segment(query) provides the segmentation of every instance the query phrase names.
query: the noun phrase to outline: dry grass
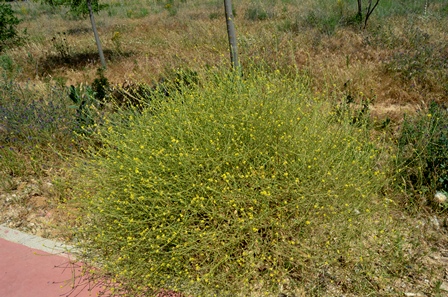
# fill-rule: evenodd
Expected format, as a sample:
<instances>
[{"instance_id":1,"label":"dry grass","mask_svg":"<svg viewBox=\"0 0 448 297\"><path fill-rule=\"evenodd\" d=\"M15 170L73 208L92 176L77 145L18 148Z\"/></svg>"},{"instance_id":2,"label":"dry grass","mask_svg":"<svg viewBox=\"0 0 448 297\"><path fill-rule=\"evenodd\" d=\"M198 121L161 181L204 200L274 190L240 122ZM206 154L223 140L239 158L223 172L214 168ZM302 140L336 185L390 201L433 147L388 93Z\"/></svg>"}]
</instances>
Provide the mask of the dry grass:
<instances>
[{"instance_id":1,"label":"dry grass","mask_svg":"<svg viewBox=\"0 0 448 297\"><path fill-rule=\"evenodd\" d=\"M384 64L400 47L389 47L373 39L382 38L403 41L402 50L409 42L409 23L405 16L378 20L374 16L366 32L348 27L337 28L334 34L329 35L320 33L314 28L304 27L291 31L279 29L288 21L292 22L305 18L312 4L288 2L284 4L258 4L272 16L262 21L248 20L247 11L254 6L253 2L243 1L235 6L241 60L244 64L249 60L261 62L273 67L293 66L312 75L316 91L344 91L344 84L350 80L350 91L356 93L373 94L376 103L396 104L417 103L431 99L441 100L445 95L443 88L439 86L430 91L422 91L424 86L409 87L409 82L400 81L396 73L384 71ZM96 17L102 41L109 62L106 76L112 83L121 83L126 80L150 82L159 79L167 70L179 67L199 70L205 67L228 63L228 47L222 6L213 2L204 2L193 5L189 3L176 3L177 14L171 16L169 10L153 1L147 1L140 6L134 0L121 7L119 1L105 1L111 5ZM98 60L88 20L70 20L61 12L31 16L31 11L38 9L34 3L15 4L21 12L28 12L21 27L26 28L31 38L25 46L7 52L22 70L18 79L37 81L57 78L67 85L91 82L95 76ZM432 41L446 42L448 38L444 27L448 26L446 19L427 18L422 17L412 21L415 27L422 28ZM65 63L55 63L58 53L50 40L60 32L67 32L67 44L74 57ZM389 36L378 32L379 20L392 29ZM144 8L149 12L141 18L131 18ZM113 36L118 33L119 37L114 44ZM118 54L117 43L120 48Z\"/></svg>"}]
</instances>

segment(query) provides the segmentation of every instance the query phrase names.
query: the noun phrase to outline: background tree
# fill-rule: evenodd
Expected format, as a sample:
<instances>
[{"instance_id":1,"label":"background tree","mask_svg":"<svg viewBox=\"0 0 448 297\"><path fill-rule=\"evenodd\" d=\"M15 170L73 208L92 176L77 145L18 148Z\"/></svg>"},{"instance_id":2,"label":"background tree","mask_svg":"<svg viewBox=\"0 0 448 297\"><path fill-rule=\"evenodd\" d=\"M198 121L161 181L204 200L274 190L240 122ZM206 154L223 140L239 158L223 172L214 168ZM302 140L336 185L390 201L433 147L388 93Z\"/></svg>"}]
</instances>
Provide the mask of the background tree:
<instances>
[{"instance_id":1,"label":"background tree","mask_svg":"<svg viewBox=\"0 0 448 297\"><path fill-rule=\"evenodd\" d=\"M61 5L68 6L73 14L81 16L84 16L88 14L90 19L92 28L97 46L100 59L102 67L106 68L106 63L104 55L95 22L94 16L94 12L98 12L102 7L97 0L44 0L42 1L53 6Z\"/></svg>"},{"instance_id":2,"label":"background tree","mask_svg":"<svg viewBox=\"0 0 448 297\"><path fill-rule=\"evenodd\" d=\"M368 20L370 16L373 12L379 3L380 0L376 0L375 4L372 5L372 0L368 0L367 7L364 15L363 13L363 9L362 0L357 0L358 7L357 18L360 23L364 22L364 29L366 28Z\"/></svg>"}]
</instances>

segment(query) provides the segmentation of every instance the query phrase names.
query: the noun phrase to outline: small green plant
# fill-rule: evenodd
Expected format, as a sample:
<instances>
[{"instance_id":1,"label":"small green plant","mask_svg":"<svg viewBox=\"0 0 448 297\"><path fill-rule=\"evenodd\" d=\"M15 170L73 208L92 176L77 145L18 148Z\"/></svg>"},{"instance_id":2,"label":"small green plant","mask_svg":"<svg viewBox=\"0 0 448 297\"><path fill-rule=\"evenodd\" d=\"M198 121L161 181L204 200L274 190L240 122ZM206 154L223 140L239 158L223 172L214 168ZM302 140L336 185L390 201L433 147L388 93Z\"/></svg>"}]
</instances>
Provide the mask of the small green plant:
<instances>
[{"instance_id":1,"label":"small green plant","mask_svg":"<svg viewBox=\"0 0 448 297\"><path fill-rule=\"evenodd\" d=\"M69 89L69 97L74 104L70 107L76 110L76 118L77 126L75 131L81 134L90 134L95 123L102 119L100 119L98 111L105 104L110 92L110 83L104 74L105 68L97 68L97 76L92 83L91 86L83 85L76 86L71 85Z\"/></svg>"},{"instance_id":2,"label":"small green plant","mask_svg":"<svg viewBox=\"0 0 448 297\"><path fill-rule=\"evenodd\" d=\"M104 101L110 91L110 84L108 80L105 76L104 73L105 69L103 68L98 68L97 71L97 78L95 78L92 84L92 89L94 92L94 97L99 101Z\"/></svg>"},{"instance_id":3,"label":"small green plant","mask_svg":"<svg viewBox=\"0 0 448 297\"><path fill-rule=\"evenodd\" d=\"M448 16L448 3L447 3L440 9L440 13L444 16Z\"/></svg>"},{"instance_id":4,"label":"small green plant","mask_svg":"<svg viewBox=\"0 0 448 297\"><path fill-rule=\"evenodd\" d=\"M95 0L90 0L86 1L82 0L42 0L42 2L47 3L52 6L66 6L70 8L70 13L74 18L78 18L89 14L89 5L91 6L92 12L96 13L108 7L108 4L103 4L99 2L101 1Z\"/></svg>"},{"instance_id":5,"label":"small green plant","mask_svg":"<svg viewBox=\"0 0 448 297\"><path fill-rule=\"evenodd\" d=\"M16 18L10 4L0 3L0 52L5 48L11 45L16 42L20 39L16 28L20 21L17 17Z\"/></svg>"},{"instance_id":6,"label":"small green plant","mask_svg":"<svg viewBox=\"0 0 448 297\"><path fill-rule=\"evenodd\" d=\"M119 10L115 7L109 6L107 9L107 13L109 17L113 17L117 15Z\"/></svg>"},{"instance_id":7,"label":"small green plant","mask_svg":"<svg viewBox=\"0 0 448 297\"><path fill-rule=\"evenodd\" d=\"M122 43L122 33L121 35L120 31L114 31L112 36L111 40L115 49L115 51L118 55L122 55L123 54Z\"/></svg>"},{"instance_id":8,"label":"small green plant","mask_svg":"<svg viewBox=\"0 0 448 297\"><path fill-rule=\"evenodd\" d=\"M417 115L405 118L400 133L398 140L398 146L397 161L399 165L398 170L404 187L411 190L415 193L427 193L431 195L438 190L448 191L448 112L445 107L437 103L432 102L427 110L420 111Z\"/></svg>"},{"instance_id":9,"label":"small green plant","mask_svg":"<svg viewBox=\"0 0 448 297\"><path fill-rule=\"evenodd\" d=\"M77 111L75 116L77 124L74 131L81 134L90 133L90 129L95 122L95 118L93 110L97 102L94 96L94 92L90 86L86 86L81 84L82 85L76 86L71 85L69 89L69 97L75 105L69 106Z\"/></svg>"}]
</instances>

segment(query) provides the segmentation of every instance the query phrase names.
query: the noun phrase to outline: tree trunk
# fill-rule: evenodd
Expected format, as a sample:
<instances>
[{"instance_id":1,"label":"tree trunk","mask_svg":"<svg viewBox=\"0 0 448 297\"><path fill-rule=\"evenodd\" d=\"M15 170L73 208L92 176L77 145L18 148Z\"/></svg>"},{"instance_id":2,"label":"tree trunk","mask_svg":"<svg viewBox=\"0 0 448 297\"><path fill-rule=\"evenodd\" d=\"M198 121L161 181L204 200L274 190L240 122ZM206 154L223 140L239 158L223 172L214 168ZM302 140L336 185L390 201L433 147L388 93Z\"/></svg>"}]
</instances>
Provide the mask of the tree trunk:
<instances>
[{"instance_id":1,"label":"tree trunk","mask_svg":"<svg viewBox=\"0 0 448 297\"><path fill-rule=\"evenodd\" d=\"M88 7L89 11L89 14L93 31L99 54L101 63L103 68L106 68L106 63L104 55L101 44L98 33L95 23L94 16L91 4L91 0L87 0Z\"/></svg>"},{"instance_id":2,"label":"tree trunk","mask_svg":"<svg viewBox=\"0 0 448 297\"><path fill-rule=\"evenodd\" d=\"M357 0L358 6L357 18L360 23L361 23L363 18L362 13L362 0Z\"/></svg>"},{"instance_id":3,"label":"tree trunk","mask_svg":"<svg viewBox=\"0 0 448 297\"><path fill-rule=\"evenodd\" d=\"M372 8L372 0L369 0L369 4L366 14L365 20L364 29L366 29L367 23L370 16L377 6L380 0L376 0L376 2Z\"/></svg>"},{"instance_id":4,"label":"tree trunk","mask_svg":"<svg viewBox=\"0 0 448 297\"><path fill-rule=\"evenodd\" d=\"M232 7L231 0L224 0L225 12L227 28L229 42L230 52L231 61L233 69L239 69L238 52L237 44L236 33L235 27L233 21L234 17L232 11Z\"/></svg>"}]
</instances>

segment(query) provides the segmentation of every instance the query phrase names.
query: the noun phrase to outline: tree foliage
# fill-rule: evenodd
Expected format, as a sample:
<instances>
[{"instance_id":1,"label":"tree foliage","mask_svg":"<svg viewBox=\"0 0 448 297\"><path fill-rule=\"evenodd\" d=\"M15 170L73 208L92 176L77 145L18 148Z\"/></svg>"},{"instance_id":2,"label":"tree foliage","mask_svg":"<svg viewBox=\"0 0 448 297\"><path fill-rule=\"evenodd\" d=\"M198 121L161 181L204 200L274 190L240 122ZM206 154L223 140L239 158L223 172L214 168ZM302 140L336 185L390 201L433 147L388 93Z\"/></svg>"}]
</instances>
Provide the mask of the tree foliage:
<instances>
[{"instance_id":1,"label":"tree foliage","mask_svg":"<svg viewBox=\"0 0 448 297\"><path fill-rule=\"evenodd\" d=\"M70 8L70 12L75 15L80 16L85 16L89 14L88 1L84 0L42 0L42 2L48 4L52 6L66 6ZM98 12L99 11L107 5L104 4L100 4L98 0L91 0L92 11L94 12Z\"/></svg>"}]
</instances>

